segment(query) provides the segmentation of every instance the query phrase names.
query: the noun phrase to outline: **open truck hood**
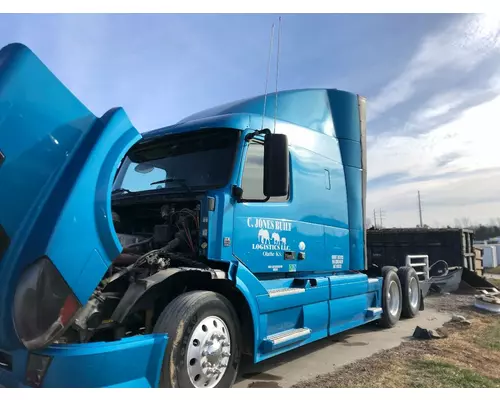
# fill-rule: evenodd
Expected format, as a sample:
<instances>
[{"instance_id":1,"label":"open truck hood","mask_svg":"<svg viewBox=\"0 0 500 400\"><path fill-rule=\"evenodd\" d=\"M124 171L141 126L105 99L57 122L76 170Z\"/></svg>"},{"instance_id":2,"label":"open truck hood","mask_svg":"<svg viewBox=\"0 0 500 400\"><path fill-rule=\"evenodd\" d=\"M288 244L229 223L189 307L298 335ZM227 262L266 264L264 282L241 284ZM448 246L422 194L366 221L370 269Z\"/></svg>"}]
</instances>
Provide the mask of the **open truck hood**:
<instances>
[{"instance_id":1,"label":"open truck hood","mask_svg":"<svg viewBox=\"0 0 500 400\"><path fill-rule=\"evenodd\" d=\"M44 255L50 259L80 303L85 304L113 260L122 250L112 225L110 194L115 171L126 152L141 137L121 108L111 110L98 119L70 92L28 48L20 44L11 44L0 50L0 349L11 350L21 347L15 331L12 315L14 294L21 275L28 265Z\"/></svg>"}]
</instances>

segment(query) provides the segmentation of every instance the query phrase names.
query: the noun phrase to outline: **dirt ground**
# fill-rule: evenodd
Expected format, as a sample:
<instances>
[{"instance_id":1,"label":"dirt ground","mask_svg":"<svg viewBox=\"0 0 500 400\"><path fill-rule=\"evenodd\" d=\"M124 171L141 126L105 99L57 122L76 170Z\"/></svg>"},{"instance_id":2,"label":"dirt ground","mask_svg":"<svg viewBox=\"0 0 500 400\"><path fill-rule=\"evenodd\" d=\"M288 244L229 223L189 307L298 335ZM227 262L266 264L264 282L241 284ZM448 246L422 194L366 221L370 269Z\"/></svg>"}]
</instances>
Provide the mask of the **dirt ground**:
<instances>
[{"instance_id":1,"label":"dirt ground","mask_svg":"<svg viewBox=\"0 0 500 400\"><path fill-rule=\"evenodd\" d=\"M319 376L313 379L300 382L293 387L312 388L383 387L500 387L500 316L479 311L473 307L474 296L449 294L425 299L427 304L440 310L462 315L470 321L470 325L451 321L438 331L445 338L426 340L410 340L393 349L380 352L366 359L345 366L331 373Z\"/></svg>"}]
</instances>

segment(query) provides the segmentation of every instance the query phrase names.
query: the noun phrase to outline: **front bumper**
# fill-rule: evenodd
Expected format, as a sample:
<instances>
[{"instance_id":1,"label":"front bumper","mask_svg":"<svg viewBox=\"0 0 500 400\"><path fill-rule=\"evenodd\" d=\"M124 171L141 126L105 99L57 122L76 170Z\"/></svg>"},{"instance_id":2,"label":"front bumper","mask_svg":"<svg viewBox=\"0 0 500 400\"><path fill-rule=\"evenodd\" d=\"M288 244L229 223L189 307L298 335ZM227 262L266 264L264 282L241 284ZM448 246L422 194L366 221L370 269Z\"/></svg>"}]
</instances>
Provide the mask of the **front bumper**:
<instances>
[{"instance_id":1,"label":"front bumper","mask_svg":"<svg viewBox=\"0 0 500 400\"><path fill-rule=\"evenodd\" d=\"M52 388L93 388L112 387L137 388L158 387L163 360L168 338L164 333L152 335L136 336L113 342L105 342L65 345L54 345L36 354L51 357L50 363L43 377L41 387ZM11 372L0 368L0 387L26 387L25 380L28 355L27 351L18 352L13 355L13 367Z\"/></svg>"}]
</instances>

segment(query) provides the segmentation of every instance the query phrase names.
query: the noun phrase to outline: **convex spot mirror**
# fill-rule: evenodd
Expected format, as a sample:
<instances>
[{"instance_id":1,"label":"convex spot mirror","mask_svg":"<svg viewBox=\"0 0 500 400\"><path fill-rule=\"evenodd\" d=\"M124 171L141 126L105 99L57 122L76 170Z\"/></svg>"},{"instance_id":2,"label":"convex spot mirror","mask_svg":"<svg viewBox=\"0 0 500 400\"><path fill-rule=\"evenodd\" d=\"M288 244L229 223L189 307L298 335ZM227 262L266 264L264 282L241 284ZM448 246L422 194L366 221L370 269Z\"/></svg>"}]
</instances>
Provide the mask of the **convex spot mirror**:
<instances>
[{"instance_id":1,"label":"convex spot mirror","mask_svg":"<svg viewBox=\"0 0 500 400\"><path fill-rule=\"evenodd\" d=\"M137 166L133 169L137 172L142 174L146 174L151 172L154 170L154 166L150 164L146 163L140 163L136 165Z\"/></svg>"}]
</instances>

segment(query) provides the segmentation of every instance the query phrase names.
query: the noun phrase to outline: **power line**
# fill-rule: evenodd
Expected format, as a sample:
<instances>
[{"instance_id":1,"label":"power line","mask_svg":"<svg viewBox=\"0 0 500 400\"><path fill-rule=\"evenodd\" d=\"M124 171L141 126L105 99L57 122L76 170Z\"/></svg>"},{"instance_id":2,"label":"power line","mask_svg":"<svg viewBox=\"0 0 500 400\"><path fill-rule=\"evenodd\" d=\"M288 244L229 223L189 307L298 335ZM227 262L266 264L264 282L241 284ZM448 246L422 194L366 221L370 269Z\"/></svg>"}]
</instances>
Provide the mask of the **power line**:
<instances>
[{"instance_id":1,"label":"power line","mask_svg":"<svg viewBox=\"0 0 500 400\"><path fill-rule=\"evenodd\" d=\"M383 220L385 215L384 214L383 210L380 207L379 212L380 229L381 228L383 228Z\"/></svg>"},{"instance_id":2,"label":"power line","mask_svg":"<svg viewBox=\"0 0 500 400\"><path fill-rule=\"evenodd\" d=\"M378 221L379 223L377 225L377 210L375 209L373 210L374 226L376 228L383 228L383 221L385 217L385 212L380 208L378 211Z\"/></svg>"}]
</instances>

